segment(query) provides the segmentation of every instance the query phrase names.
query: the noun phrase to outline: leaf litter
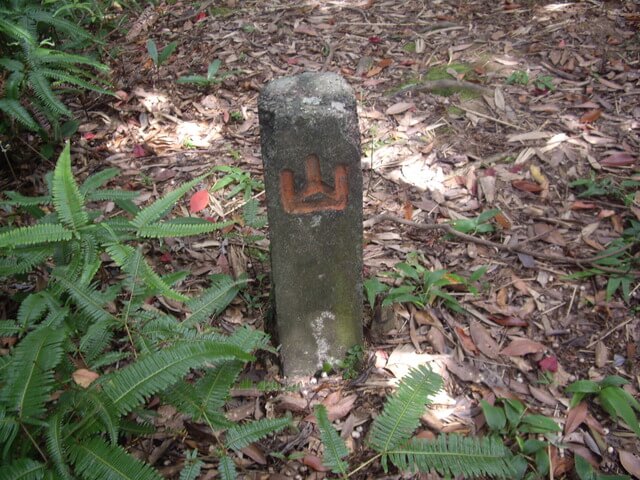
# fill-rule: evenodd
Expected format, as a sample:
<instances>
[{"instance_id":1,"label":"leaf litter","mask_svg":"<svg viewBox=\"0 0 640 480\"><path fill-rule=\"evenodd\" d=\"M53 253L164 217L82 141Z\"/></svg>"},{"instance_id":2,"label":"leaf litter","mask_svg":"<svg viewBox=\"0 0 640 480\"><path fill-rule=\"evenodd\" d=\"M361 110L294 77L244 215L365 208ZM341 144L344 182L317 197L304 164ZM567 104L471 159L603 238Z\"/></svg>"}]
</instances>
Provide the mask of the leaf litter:
<instances>
[{"instance_id":1,"label":"leaf litter","mask_svg":"<svg viewBox=\"0 0 640 480\"><path fill-rule=\"evenodd\" d=\"M631 2L585 2L561 4L542 2L432 2L376 0L349 5L336 2L270 2L225 0L222 11L207 1L196 11L186 1L150 6L109 40L122 51L112 62L118 96L93 105L76 144L76 160L94 171L113 165L123 170L113 186L140 191L150 200L217 165L238 167L259 179L262 173L256 105L258 92L271 78L308 71L330 71L342 74L357 92L365 183L365 275L369 278L388 271L412 252L423 252L425 267L466 275L481 266L488 266L478 295L452 291L465 312L451 312L436 303L419 310L364 311L367 330L379 332L367 338L367 350L373 353L356 379L345 380L335 373L320 377L294 391L237 390L227 413L238 418L258 418L292 411L299 422L299 433L282 433L250 447L237 461L238 470L259 479L300 475L306 478L323 478L319 434L310 422L315 403L325 403L334 422L349 421L354 465L364 452L362 429L380 407L383 394L413 365L428 362L446 378L447 392L423 419L424 434L474 431L473 413L484 396L519 398L534 412L562 422L568 450L612 473L638 474L639 440L609 418L590 398L571 409L562 387L571 381L617 374L631 381L629 393L638 397L639 263L625 270L616 262L601 262L609 245L633 222L640 222L640 71L637 59L638 6ZM156 259L158 271L186 269L202 272L184 281L184 289L203 289L207 274L242 270L254 276L268 273L268 265L259 254L269 249L266 239L250 245L243 238L267 232L238 222L227 231L237 233L234 250L224 238L190 244L169 240ZM208 218L239 219L245 199L202 187L180 210ZM180 446L155 450L163 475L176 477L182 449L206 448L211 439L192 426ZM218 319L224 329L243 322L264 329L264 309L237 299L231 307L234 314ZM492 232L457 235L446 228L450 220L471 220L493 207L501 212L490 221ZM202 88L175 83L177 78L190 74L206 75L207 65L218 58L228 77ZM161 46L177 40L178 48L159 69L149 62L144 45L152 37ZM244 376L248 379L281 382L275 361L267 358ZM609 277L630 277L630 298L607 294ZM94 381L93 372L80 368L73 379L81 385ZM587 196L571 182L587 178L587 187L602 194ZM361 478L380 476L380 464L372 463ZM265 297L265 283L250 286L254 295ZM278 459L264 454L271 451L300 454ZM586 277L575 274L596 268L601 274ZM638 258L637 238L627 252ZM145 446L130 446L144 457ZM215 473L215 463L206 463L205 470ZM387 314L384 330L375 326ZM263 195L256 199L264 214Z\"/></svg>"}]
</instances>

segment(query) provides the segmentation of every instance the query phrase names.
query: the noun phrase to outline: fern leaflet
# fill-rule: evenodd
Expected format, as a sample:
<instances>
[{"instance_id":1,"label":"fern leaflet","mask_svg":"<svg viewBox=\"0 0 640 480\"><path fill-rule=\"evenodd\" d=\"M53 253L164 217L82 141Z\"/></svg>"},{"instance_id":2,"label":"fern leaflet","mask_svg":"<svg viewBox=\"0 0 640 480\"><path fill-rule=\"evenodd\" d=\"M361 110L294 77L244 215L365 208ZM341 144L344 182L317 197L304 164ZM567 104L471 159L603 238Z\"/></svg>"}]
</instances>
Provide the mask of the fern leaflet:
<instances>
[{"instance_id":1,"label":"fern leaflet","mask_svg":"<svg viewBox=\"0 0 640 480\"><path fill-rule=\"evenodd\" d=\"M56 96L52 90L49 82L42 73L33 69L28 75L29 82L36 96L48 110L52 114L56 117L62 116L69 117L73 116L71 112Z\"/></svg>"},{"instance_id":2,"label":"fern leaflet","mask_svg":"<svg viewBox=\"0 0 640 480\"><path fill-rule=\"evenodd\" d=\"M225 455L220 458L218 467L220 474L221 480L234 480L237 478L237 474L234 462L229 456Z\"/></svg>"},{"instance_id":3,"label":"fern leaflet","mask_svg":"<svg viewBox=\"0 0 640 480\"><path fill-rule=\"evenodd\" d=\"M347 476L348 463L343 460L349 453L345 443L340 437L328 418L326 407L319 403L315 408L315 414L320 432L321 436L321 440L324 447L323 461L323 465L331 469L332 472L343 476Z\"/></svg>"},{"instance_id":4,"label":"fern leaflet","mask_svg":"<svg viewBox=\"0 0 640 480\"><path fill-rule=\"evenodd\" d=\"M162 478L153 468L129 455L125 450L118 446L107 444L101 438L97 437L86 442L75 444L70 449L70 458L75 466L75 470L85 479L90 480L161 480Z\"/></svg>"},{"instance_id":5,"label":"fern leaflet","mask_svg":"<svg viewBox=\"0 0 640 480\"><path fill-rule=\"evenodd\" d=\"M10 411L15 412L20 418L31 417L38 417L44 413L45 406L53 386L53 369L57 366L61 359L63 351L61 345L65 335L64 328L53 329L49 327L42 327L31 332L23 338L13 352L10 362L10 367L5 373L4 386L0 392L0 398Z\"/></svg>"},{"instance_id":6,"label":"fern leaflet","mask_svg":"<svg viewBox=\"0 0 640 480\"><path fill-rule=\"evenodd\" d=\"M62 223L75 231L89 222L88 215L84 207L84 198L80 192L71 170L70 147L70 143L67 142L59 158L54 171L52 183L53 201L57 213Z\"/></svg>"},{"instance_id":7,"label":"fern leaflet","mask_svg":"<svg viewBox=\"0 0 640 480\"><path fill-rule=\"evenodd\" d=\"M30 130L36 132L39 130L39 126L26 109L22 106L18 100L7 98L2 98L0 101L0 110Z\"/></svg>"},{"instance_id":8,"label":"fern leaflet","mask_svg":"<svg viewBox=\"0 0 640 480\"><path fill-rule=\"evenodd\" d=\"M272 433L275 433L290 425L291 421L291 417L287 417L270 419L266 418L241 425L236 425L228 430L226 434L225 444L227 448L238 451L252 443L259 440Z\"/></svg>"},{"instance_id":9,"label":"fern leaflet","mask_svg":"<svg viewBox=\"0 0 640 480\"><path fill-rule=\"evenodd\" d=\"M9 464L0 467L0 480L39 480L43 478L45 469L45 465L30 459L22 458Z\"/></svg>"},{"instance_id":10,"label":"fern leaflet","mask_svg":"<svg viewBox=\"0 0 640 480\"><path fill-rule=\"evenodd\" d=\"M138 228L137 233L141 238L150 238L181 237L199 235L212 232L234 224L230 221L226 222L213 223L206 220L193 218L190 222L185 219L178 219L171 221L142 226Z\"/></svg>"},{"instance_id":11,"label":"fern leaflet","mask_svg":"<svg viewBox=\"0 0 640 480\"><path fill-rule=\"evenodd\" d=\"M15 248L25 246L45 243L67 241L72 239L73 233L62 226L57 224L40 224L31 226L17 228L0 234L0 248Z\"/></svg>"},{"instance_id":12,"label":"fern leaflet","mask_svg":"<svg viewBox=\"0 0 640 480\"><path fill-rule=\"evenodd\" d=\"M230 276L224 276L216 277L216 281L214 285L197 297L189 300L186 304L192 313L184 322L187 325L196 325L223 311L235 297L239 291L239 287L247 282L247 279L233 280Z\"/></svg>"},{"instance_id":13,"label":"fern leaflet","mask_svg":"<svg viewBox=\"0 0 640 480\"><path fill-rule=\"evenodd\" d=\"M87 195L101 187L105 184L110 180L118 176L120 172L119 168L111 167L91 175L85 179L85 180L79 188L81 194L86 196Z\"/></svg>"},{"instance_id":14,"label":"fern leaflet","mask_svg":"<svg viewBox=\"0 0 640 480\"><path fill-rule=\"evenodd\" d=\"M211 341L192 344L182 344L152 353L132 364L109 375L103 383L104 393L109 397L116 408L121 414L125 414L144 401L146 397L164 389L173 384L191 369L207 363L236 359L250 361L253 357L237 347L224 343Z\"/></svg>"},{"instance_id":15,"label":"fern leaflet","mask_svg":"<svg viewBox=\"0 0 640 480\"><path fill-rule=\"evenodd\" d=\"M201 469L204 464L202 461L197 459L197 450L193 450L192 452L187 452L185 458L185 464L182 470L181 469L179 480L196 480L200 474Z\"/></svg>"},{"instance_id":16,"label":"fern leaflet","mask_svg":"<svg viewBox=\"0 0 640 480\"><path fill-rule=\"evenodd\" d=\"M206 178L208 175L203 175L186 183L165 195L165 196L139 212L132 221L133 225L139 229L148 226L159 219L187 192L193 187Z\"/></svg>"},{"instance_id":17,"label":"fern leaflet","mask_svg":"<svg viewBox=\"0 0 640 480\"><path fill-rule=\"evenodd\" d=\"M66 480L71 480L72 476L66 463L66 448L63 442L61 433L62 427L62 416L59 414L54 414L48 419L47 438L47 449L53 460L56 470L61 477Z\"/></svg>"},{"instance_id":18,"label":"fern leaflet","mask_svg":"<svg viewBox=\"0 0 640 480\"><path fill-rule=\"evenodd\" d=\"M423 365L411 370L401 381L395 394L388 399L382 413L374 421L369 436L369 444L377 451L384 454L407 440L418 426L429 396L433 395L442 388L442 378Z\"/></svg>"},{"instance_id":19,"label":"fern leaflet","mask_svg":"<svg viewBox=\"0 0 640 480\"><path fill-rule=\"evenodd\" d=\"M403 446L395 448L388 452L389 458L400 470L418 471L427 473L431 470L436 470L440 475L455 477L460 476L469 477L487 476L499 478L516 478L511 465L512 455L501 439L495 437L473 438L466 438L455 434L439 436L437 440L414 439Z\"/></svg>"},{"instance_id":20,"label":"fern leaflet","mask_svg":"<svg viewBox=\"0 0 640 480\"><path fill-rule=\"evenodd\" d=\"M61 284L65 290L67 290L80 309L92 320L96 322L116 323L118 319L102 308L102 302L99 293L92 288L79 286L77 283L58 272L54 272L54 276L57 282Z\"/></svg>"}]
</instances>

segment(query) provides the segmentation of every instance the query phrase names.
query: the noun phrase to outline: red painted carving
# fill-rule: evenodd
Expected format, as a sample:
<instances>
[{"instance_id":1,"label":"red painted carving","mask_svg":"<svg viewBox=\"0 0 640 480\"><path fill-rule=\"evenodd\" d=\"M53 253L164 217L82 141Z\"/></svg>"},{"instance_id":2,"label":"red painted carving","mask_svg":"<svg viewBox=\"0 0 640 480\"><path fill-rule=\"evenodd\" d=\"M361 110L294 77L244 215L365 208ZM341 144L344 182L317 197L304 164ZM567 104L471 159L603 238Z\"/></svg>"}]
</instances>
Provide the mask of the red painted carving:
<instances>
[{"instance_id":1,"label":"red painted carving","mask_svg":"<svg viewBox=\"0 0 640 480\"><path fill-rule=\"evenodd\" d=\"M281 201L284 209L287 213L298 214L310 213L329 210L341 211L346 208L348 197L348 189L347 166L341 165L334 168L334 187L332 188L322 181L319 159L316 155L309 155L306 160L305 168L306 172L306 184L300 192L295 191L293 171L286 169L280 173Z\"/></svg>"}]
</instances>

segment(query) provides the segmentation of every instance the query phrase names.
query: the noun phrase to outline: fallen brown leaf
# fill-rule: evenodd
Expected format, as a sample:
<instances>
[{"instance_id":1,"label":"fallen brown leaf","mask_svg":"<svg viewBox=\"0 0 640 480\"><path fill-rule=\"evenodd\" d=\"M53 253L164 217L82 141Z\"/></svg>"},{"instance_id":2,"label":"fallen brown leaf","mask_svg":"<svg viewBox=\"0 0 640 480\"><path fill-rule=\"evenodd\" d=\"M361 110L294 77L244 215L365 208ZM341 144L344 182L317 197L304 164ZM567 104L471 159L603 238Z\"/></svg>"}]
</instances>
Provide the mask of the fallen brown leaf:
<instances>
[{"instance_id":1,"label":"fallen brown leaf","mask_svg":"<svg viewBox=\"0 0 640 480\"><path fill-rule=\"evenodd\" d=\"M469 352L473 354L478 353L478 349L469 335L465 332L463 328L456 326L454 330L463 348Z\"/></svg>"},{"instance_id":2,"label":"fallen brown leaf","mask_svg":"<svg viewBox=\"0 0 640 480\"><path fill-rule=\"evenodd\" d=\"M542 191L543 187L537 183L526 180L514 180L511 182L513 187L519 190L531 193L538 193Z\"/></svg>"},{"instance_id":3,"label":"fallen brown leaf","mask_svg":"<svg viewBox=\"0 0 640 480\"><path fill-rule=\"evenodd\" d=\"M591 110L585 113L581 116L579 121L582 123L591 123L596 121L602 114L602 110L598 109L594 109L596 110Z\"/></svg>"},{"instance_id":4,"label":"fallen brown leaf","mask_svg":"<svg viewBox=\"0 0 640 480\"><path fill-rule=\"evenodd\" d=\"M529 339L522 338L518 338L513 340L509 345L500 351L500 354L510 356L522 356L533 353L539 353L543 352L547 348L542 344Z\"/></svg>"},{"instance_id":5,"label":"fallen brown leaf","mask_svg":"<svg viewBox=\"0 0 640 480\"><path fill-rule=\"evenodd\" d=\"M624 450L620 450L619 455L620 461L622 465L632 476L636 478L640 478L640 457L628 451Z\"/></svg>"},{"instance_id":6,"label":"fallen brown leaf","mask_svg":"<svg viewBox=\"0 0 640 480\"><path fill-rule=\"evenodd\" d=\"M633 165L636 161L636 157L624 152L619 152L611 155L605 158L599 162L601 166L614 167L620 167Z\"/></svg>"},{"instance_id":7,"label":"fallen brown leaf","mask_svg":"<svg viewBox=\"0 0 640 480\"><path fill-rule=\"evenodd\" d=\"M303 464L311 468L316 471L321 472L326 472L330 470L329 468L324 466L320 457L310 454L306 454L303 459Z\"/></svg>"},{"instance_id":8,"label":"fallen brown leaf","mask_svg":"<svg viewBox=\"0 0 640 480\"><path fill-rule=\"evenodd\" d=\"M497 343L492 337L487 329L482 326L479 322L473 321L469 327L470 334L477 347L482 353L490 358L494 359L498 357L499 347Z\"/></svg>"},{"instance_id":9,"label":"fallen brown leaf","mask_svg":"<svg viewBox=\"0 0 640 480\"><path fill-rule=\"evenodd\" d=\"M79 369L72 373L72 377L75 383L80 386L84 388L88 388L92 382L99 378L101 376L97 373L83 368Z\"/></svg>"},{"instance_id":10,"label":"fallen brown leaf","mask_svg":"<svg viewBox=\"0 0 640 480\"><path fill-rule=\"evenodd\" d=\"M576 430L580 424L584 422L588 414L588 410L587 403L583 401L574 407L570 409L567 413L567 418L564 427L564 434L568 435Z\"/></svg>"}]
</instances>

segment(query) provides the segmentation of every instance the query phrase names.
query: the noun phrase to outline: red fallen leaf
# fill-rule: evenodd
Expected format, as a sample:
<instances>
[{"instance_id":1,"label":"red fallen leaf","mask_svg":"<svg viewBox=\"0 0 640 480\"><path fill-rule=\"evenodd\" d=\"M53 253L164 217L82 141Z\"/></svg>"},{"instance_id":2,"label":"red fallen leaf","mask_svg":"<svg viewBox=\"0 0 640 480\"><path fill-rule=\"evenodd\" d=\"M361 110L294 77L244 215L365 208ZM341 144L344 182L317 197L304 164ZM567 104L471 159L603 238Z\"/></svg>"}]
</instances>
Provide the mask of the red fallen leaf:
<instances>
[{"instance_id":1,"label":"red fallen leaf","mask_svg":"<svg viewBox=\"0 0 640 480\"><path fill-rule=\"evenodd\" d=\"M582 201L580 200L576 200L578 201L573 202L570 208L572 210L593 209L597 207L595 203Z\"/></svg>"},{"instance_id":2,"label":"red fallen leaf","mask_svg":"<svg viewBox=\"0 0 640 480\"><path fill-rule=\"evenodd\" d=\"M484 171L484 176L491 177L495 177L496 175L496 171L494 168L490 167Z\"/></svg>"},{"instance_id":3,"label":"red fallen leaf","mask_svg":"<svg viewBox=\"0 0 640 480\"><path fill-rule=\"evenodd\" d=\"M510 356L522 356L533 353L538 353L542 352L547 348L542 344L529 339L523 338L517 338L512 341L509 345L501 350L499 354Z\"/></svg>"},{"instance_id":4,"label":"red fallen leaf","mask_svg":"<svg viewBox=\"0 0 640 480\"><path fill-rule=\"evenodd\" d=\"M303 458L303 464L311 468L316 471L321 472L325 472L330 470L329 468L324 466L320 457L314 455L308 454Z\"/></svg>"},{"instance_id":5,"label":"red fallen leaf","mask_svg":"<svg viewBox=\"0 0 640 480\"><path fill-rule=\"evenodd\" d=\"M622 152L618 152L611 155L607 157L599 162L601 166L617 167L628 166L633 165L636 161L635 157L627 153Z\"/></svg>"},{"instance_id":6,"label":"red fallen leaf","mask_svg":"<svg viewBox=\"0 0 640 480\"><path fill-rule=\"evenodd\" d=\"M580 123L591 123L596 121L602 114L602 110L598 109L594 110L591 110L583 114L579 119Z\"/></svg>"},{"instance_id":7,"label":"red fallen leaf","mask_svg":"<svg viewBox=\"0 0 640 480\"><path fill-rule=\"evenodd\" d=\"M216 218L211 216L206 216L208 217L203 218L207 221L211 223L216 223L217 219Z\"/></svg>"},{"instance_id":8,"label":"red fallen leaf","mask_svg":"<svg viewBox=\"0 0 640 480\"><path fill-rule=\"evenodd\" d=\"M514 180L511 182L513 187L519 190L532 193L537 193L542 191L543 187L537 183L526 180Z\"/></svg>"},{"instance_id":9,"label":"red fallen leaf","mask_svg":"<svg viewBox=\"0 0 640 480\"><path fill-rule=\"evenodd\" d=\"M164 252L160 257L160 261L164 263L169 263L173 260L171 254L167 252Z\"/></svg>"},{"instance_id":10,"label":"red fallen leaf","mask_svg":"<svg viewBox=\"0 0 640 480\"><path fill-rule=\"evenodd\" d=\"M202 11L204 12L197 13L199 14L196 17L196 22L198 22L204 20L207 16L206 12Z\"/></svg>"},{"instance_id":11,"label":"red fallen leaf","mask_svg":"<svg viewBox=\"0 0 640 480\"><path fill-rule=\"evenodd\" d=\"M389 58L384 58L377 63L377 66L381 67L383 69L389 67L393 62L393 60Z\"/></svg>"},{"instance_id":12,"label":"red fallen leaf","mask_svg":"<svg viewBox=\"0 0 640 480\"><path fill-rule=\"evenodd\" d=\"M228 110L226 109L225 109L222 111L223 115L223 120L225 124L228 123L229 123L230 118L230 114Z\"/></svg>"},{"instance_id":13,"label":"red fallen leaf","mask_svg":"<svg viewBox=\"0 0 640 480\"><path fill-rule=\"evenodd\" d=\"M287 57L286 63L290 65L297 65L299 62L298 58L292 57L288 58Z\"/></svg>"},{"instance_id":14,"label":"red fallen leaf","mask_svg":"<svg viewBox=\"0 0 640 480\"><path fill-rule=\"evenodd\" d=\"M502 326L511 327L524 327L528 326L528 322L524 319L512 316L488 315L488 318L494 322Z\"/></svg>"},{"instance_id":15,"label":"red fallen leaf","mask_svg":"<svg viewBox=\"0 0 640 480\"><path fill-rule=\"evenodd\" d=\"M147 154L143 146L138 144L135 144L133 148L133 153L135 158L138 158L145 157Z\"/></svg>"},{"instance_id":16,"label":"red fallen leaf","mask_svg":"<svg viewBox=\"0 0 640 480\"><path fill-rule=\"evenodd\" d=\"M373 44L379 44L383 41L381 37L377 36L372 36L368 38L368 41Z\"/></svg>"},{"instance_id":17,"label":"red fallen leaf","mask_svg":"<svg viewBox=\"0 0 640 480\"><path fill-rule=\"evenodd\" d=\"M556 356L547 356L538 362L540 369L544 371L548 371L553 373L557 372L558 368L558 362Z\"/></svg>"},{"instance_id":18,"label":"red fallen leaf","mask_svg":"<svg viewBox=\"0 0 640 480\"><path fill-rule=\"evenodd\" d=\"M195 193L190 199L190 213L196 213L202 210L207 207L210 199L208 190L206 188Z\"/></svg>"},{"instance_id":19,"label":"red fallen leaf","mask_svg":"<svg viewBox=\"0 0 640 480\"><path fill-rule=\"evenodd\" d=\"M97 136L93 133L91 132L87 132L83 134L83 138L86 140L91 140L95 138Z\"/></svg>"}]
</instances>

